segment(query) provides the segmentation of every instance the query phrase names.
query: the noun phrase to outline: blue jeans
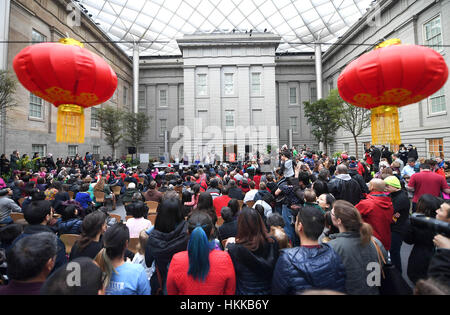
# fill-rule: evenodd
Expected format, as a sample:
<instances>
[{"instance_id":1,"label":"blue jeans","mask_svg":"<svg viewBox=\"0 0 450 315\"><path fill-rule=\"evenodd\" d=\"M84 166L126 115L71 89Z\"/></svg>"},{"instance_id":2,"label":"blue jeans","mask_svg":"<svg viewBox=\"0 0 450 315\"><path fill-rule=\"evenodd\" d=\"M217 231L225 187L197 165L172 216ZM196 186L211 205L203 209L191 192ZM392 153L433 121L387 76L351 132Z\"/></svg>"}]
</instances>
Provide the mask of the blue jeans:
<instances>
[{"instance_id":1,"label":"blue jeans","mask_svg":"<svg viewBox=\"0 0 450 315\"><path fill-rule=\"evenodd\" d=\"M294 224L295 226L295 221L296 219L289 208L285 205L283 205L282 208L282 216L284 220L285 224L285 225L284 229L291 242L293 247L299 246L300 245L300 241L297 235L296 234Z\"/></svg>"},{"instance_id":2,"label":"blue jeans","mask_svg":"<svg viewBox=\"0 0 450 315\"><path fill-rule=\"evenodd\" d=\"M14 222L10 216L9 216L4 219L5 220L0 221L0 224L5 225L13 224Z\"/></svg>"}]
</instances>

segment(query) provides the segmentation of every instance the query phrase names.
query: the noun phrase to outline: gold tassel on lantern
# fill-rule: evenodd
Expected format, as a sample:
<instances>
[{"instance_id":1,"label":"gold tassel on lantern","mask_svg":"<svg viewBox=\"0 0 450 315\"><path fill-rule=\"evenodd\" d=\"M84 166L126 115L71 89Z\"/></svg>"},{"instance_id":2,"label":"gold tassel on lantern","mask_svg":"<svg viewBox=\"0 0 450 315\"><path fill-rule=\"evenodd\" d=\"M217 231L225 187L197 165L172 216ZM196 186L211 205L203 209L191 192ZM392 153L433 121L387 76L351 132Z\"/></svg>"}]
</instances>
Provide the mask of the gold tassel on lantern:
<instances>
[{"instance_id":1,"label":"gold tassel on lantern","mask_svg":"<svg viewBox=\"0 0 450 315\"><path fill-rule=\"evenodd\" d=\"M76 105L60 105L58 108L57 135L57 142L60 143L62 142L67 143L84 143L85 127L85 120L84 111L83 107Z\"/></svg>"},{"instance_id":2,"label":"gold tassel on lantern","mask_svg":"<svg viewBox=\"0 0 450 315\"><path fill-rule=\"evenodd\" d=\"M398 108L394 106L381 106L371 110L372 112L371 122L372 128L372 144L377 145L386 145L388 144L397 145L401 144L400 128L399 123L399 115Z\"/></svg>"}]
</instances>

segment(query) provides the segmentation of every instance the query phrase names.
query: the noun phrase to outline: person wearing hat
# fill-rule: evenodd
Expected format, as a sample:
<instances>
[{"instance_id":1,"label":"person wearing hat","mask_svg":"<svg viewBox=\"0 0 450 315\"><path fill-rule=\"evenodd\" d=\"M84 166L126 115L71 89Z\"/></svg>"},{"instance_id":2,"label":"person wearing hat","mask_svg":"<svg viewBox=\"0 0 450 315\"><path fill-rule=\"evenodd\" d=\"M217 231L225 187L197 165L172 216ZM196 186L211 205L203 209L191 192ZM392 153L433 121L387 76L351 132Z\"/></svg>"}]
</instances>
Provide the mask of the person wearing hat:
<instances>
[{"instance_id":1,"label":"person wearing hat","mask_svg":"<svg viewBox=\"0 0 450 315\"><path fill-rule=\"evenodd\" d=\"M137 188L136 190L136 184L132 182L131 182L126 189L124 194L122 197L122 201L125 205L125 203L130 203L132 202L134 193L138 192Z\"/></svg>"},{"instance_id":2,"label":"person wearing hat","mask_svg":"<svg viewBox=\"0 0 450 315\"><path fill-rule=\"evenodd\" d=\"M402 189L402 186L399 180L396 176L390 176L385 179L386 186L386 190L391 198L394 210L393 222L391 225L391 247L390 251L392 263L396 266L399 271L402 272L401 254L400 256L402 243L407 230L409 218L409 213L411 206L411 204L406 191Z\"/></svg>"}]
</instances>

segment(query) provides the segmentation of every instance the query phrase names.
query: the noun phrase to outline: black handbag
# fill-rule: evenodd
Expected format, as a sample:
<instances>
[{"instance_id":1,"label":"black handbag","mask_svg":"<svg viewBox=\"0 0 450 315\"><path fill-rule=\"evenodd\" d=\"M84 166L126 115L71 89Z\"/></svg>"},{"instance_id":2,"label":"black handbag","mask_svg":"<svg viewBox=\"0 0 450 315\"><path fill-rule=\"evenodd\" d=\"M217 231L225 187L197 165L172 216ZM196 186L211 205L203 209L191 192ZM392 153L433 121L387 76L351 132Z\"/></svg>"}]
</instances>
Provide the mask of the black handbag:
<instances>
[{"instance_id":1,"label":"black handbag","mask_svg":"<svg viewBox=\"0 0 450 315\"><path fill-rule=\"evenodd\" d=\"M399 270L392 264L390 260L386 261L382 252L380 248L373 238L372 241L377 251L378 259L381 269L382 276L381 278L380 295L412 295L412 289L405 280L402 276Z\"/></svg>"}]
</instances>

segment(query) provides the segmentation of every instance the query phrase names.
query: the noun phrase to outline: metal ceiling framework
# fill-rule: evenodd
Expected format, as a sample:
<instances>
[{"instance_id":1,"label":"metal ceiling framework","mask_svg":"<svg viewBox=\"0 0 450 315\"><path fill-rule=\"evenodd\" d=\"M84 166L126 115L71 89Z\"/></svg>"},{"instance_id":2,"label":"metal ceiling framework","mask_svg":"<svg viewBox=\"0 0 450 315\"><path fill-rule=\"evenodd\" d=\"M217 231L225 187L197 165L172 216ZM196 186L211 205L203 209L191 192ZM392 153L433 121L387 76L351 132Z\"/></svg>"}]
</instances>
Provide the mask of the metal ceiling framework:
<instances>
[{"instance_id":1,"label":"metal ceiling framework","mask_svg":"<svg viewBox=\"0 0 450 315\"><path fill-rule=\"evenodd\" d=\"M324 51L334 43L354 24L358 21L376 1L370 0L72 0L85 13L115 42L131 57L134 47L138 44L140 56L162 56L181 55L177 41L185 35L219 33L244 32L269 32L278 35L282 38L278 53L293 52L314 52L316 43L321 43Z\"/></svg>"}]
</instances>

